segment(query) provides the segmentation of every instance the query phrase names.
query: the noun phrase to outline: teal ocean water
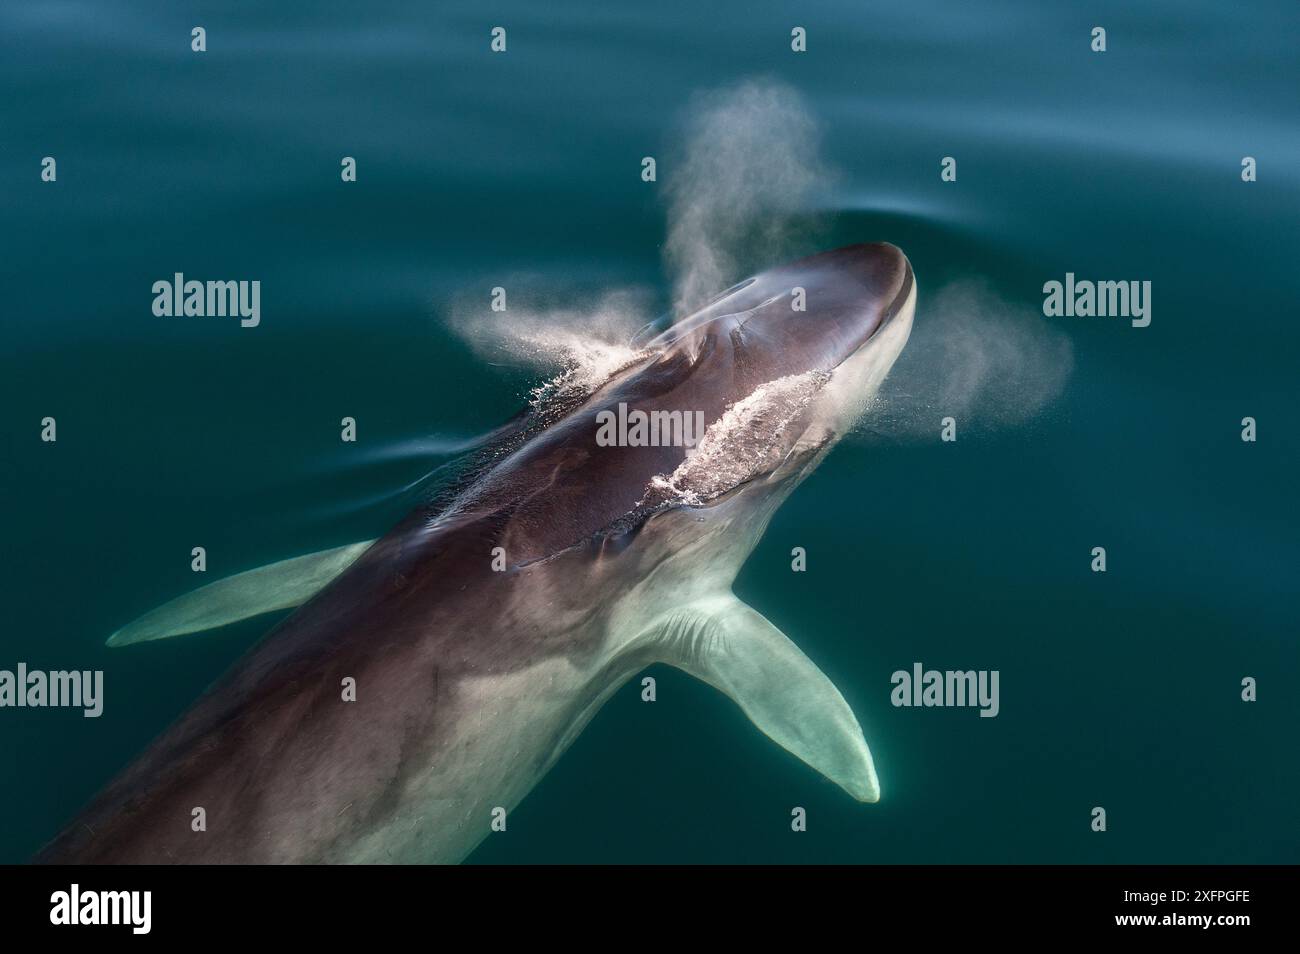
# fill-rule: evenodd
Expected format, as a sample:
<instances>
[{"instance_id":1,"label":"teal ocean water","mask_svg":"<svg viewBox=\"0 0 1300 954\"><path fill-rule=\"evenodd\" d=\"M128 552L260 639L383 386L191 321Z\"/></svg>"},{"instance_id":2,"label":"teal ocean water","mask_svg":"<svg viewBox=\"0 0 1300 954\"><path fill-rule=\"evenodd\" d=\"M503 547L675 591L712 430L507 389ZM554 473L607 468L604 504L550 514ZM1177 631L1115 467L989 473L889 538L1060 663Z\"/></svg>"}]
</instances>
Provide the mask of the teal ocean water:
<instances>
[{"instance_id":1,"label":"teal ocean water","mask_svg":"<svg viewBox=\"0 0 1300 954\"><path fill-rule=\"evenodd\" d=\"M113 629L194 586L190 548L206 547L210 578L383 533L415 503L429 473L519 408L562 358L669 310L684 279L709 274L699 256L720 253L725 284L786 258L859 241L890 240L908 253L920 288L914 332L872 418L780 509L735 590L778 625L838 684L863 726L881 778L882 801L863 806L762 736L727 698L676 670L657 666L658 702L643 704L635 682L621 689L473 862L1296 862L1300 856L1296 619L1300 201L1300 8L1286 0L1231 8L1206 2L814 4L694 3L137 3L103 0L0 7L0 277L0 484L3 488L1 668L103 669L105 713L0 708L0 862L24 861L273 624L269 616L200 635L113 650L102 644ZM174 275L262 281L261 323L154 317L151 285ZM1000 672L1000 712L891 706L892 672L925 667ZM1043 284L1078 278L1151 281L1151 321L1042 316ZM518 341L484 340L492 287L508 287ZM339 441L342 417L357 419L358 443ZM341 157L357 158L357 182L340 181ZM192 27L207 29L207 52L190 51ZM940 441L940 418L952 415L959 439ZM41 442L42 418L57 419L57 443ZM807 572L790 572L794 546L808 551ZM496 25L507 28L507 52L488 48ZM807 832L790 830L794 806L807 809ZM1106 52L1089 49L1094 26L1107 29ZM1257 182L1242 182L1242 157L1257 160ZM1106 547L1107 572L1090 571L1095 546ZM1241 701L1243 678L1257 679L1258 701ZM790 50L795 26L807 29L807 52ZM1093 807L1106 808L1107 831L1090 830ZM1256 419L1258 441L1241 440L1243 417ZM957 181L940 179L943 157L957 160ZM642 181L645 156L656 157L658 181ZM45 156L57 160L57 181L41 181Z\"/></svg>"}]
</instances>

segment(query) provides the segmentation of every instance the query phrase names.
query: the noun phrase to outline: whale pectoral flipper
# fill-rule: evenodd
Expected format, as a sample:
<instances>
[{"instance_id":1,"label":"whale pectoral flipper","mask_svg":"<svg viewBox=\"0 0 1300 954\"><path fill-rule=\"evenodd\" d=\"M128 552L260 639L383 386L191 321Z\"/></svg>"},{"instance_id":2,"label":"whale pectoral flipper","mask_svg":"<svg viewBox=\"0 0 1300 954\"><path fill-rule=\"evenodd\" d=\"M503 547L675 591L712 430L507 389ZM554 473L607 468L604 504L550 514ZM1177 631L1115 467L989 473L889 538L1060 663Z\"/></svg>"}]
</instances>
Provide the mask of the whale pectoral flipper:
<instances>
[{"instance_id":1,"label":"whale pectoral flipper","mask_svg":"<svg viewBox=\"0 0 1300 954\"><path fill-rule=\"evenodd\" d=\"M301 605L351 565L375 541L369 540L289 559L240 573L212 583L165 603L112 634L106 644L115 647L213 629L262 614Z\"/></svg>"},{"instance_id":2,"label":"whale pectoral flipper","mask_svg":"<svg viewBox=\"0 0 1300 954\"><path fill-rule=\"evenodd\" d=\"M758 612L730 594L696 604L672 616L658 635L666 650L664 661L700 678L731 697L763 733L863 802L879 801L879 787L872 757L856 718L836 687L794 643Z\"/></svg>"}]
</instances>

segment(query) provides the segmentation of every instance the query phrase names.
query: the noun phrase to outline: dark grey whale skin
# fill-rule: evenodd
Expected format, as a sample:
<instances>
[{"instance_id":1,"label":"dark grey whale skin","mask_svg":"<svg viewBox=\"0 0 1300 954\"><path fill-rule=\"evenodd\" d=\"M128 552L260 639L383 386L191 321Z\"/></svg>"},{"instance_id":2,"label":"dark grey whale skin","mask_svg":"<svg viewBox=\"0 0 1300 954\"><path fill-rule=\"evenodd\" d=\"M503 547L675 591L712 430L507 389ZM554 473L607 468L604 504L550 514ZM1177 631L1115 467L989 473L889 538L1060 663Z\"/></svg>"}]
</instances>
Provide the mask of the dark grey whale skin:
<instances>
[{"instance_id":1,"label":"dark grey whale skin","mask_svg":"<svg viewBox=\"0 0 1300 954\"><path fill-rule=\"evenodd\" d=\"M671 472L685 457L682 447L601 447L595 443L595 413L624 403L640 409L701 410L709 424L761 383L815 369L832 370L876 332L909 295L911 266L892 244L848 246L771 269L736 287L659 335L644 357L621 370L567 416L540 431L480 478L447 514L414 511L323 590L280 623L122 772L33 859L41 863L304 863L350 861L458 861L487 833L485 812L500 801L474 790L473 777L486 768L521 799L616 686L652 660L630 653L554 703L554 718L530 725L527 736L498 728L476 735L473 726L511 718L510 675L554 656L582 663L599 657L612 597L667 556L640 540L636 522L611 532L636 507L653 475ZM412 801L439 766L446 767L435 811ZM806 288L808 311L791 311L792 287ZM509 571L492 572L492 548L504 547ZM358 701L341 701L343 678L356 679ZM192 831L193 809L206 811L206 831ZM502 682L502 698L491 698L493 679Z\"/></svg>"}]
</instances>

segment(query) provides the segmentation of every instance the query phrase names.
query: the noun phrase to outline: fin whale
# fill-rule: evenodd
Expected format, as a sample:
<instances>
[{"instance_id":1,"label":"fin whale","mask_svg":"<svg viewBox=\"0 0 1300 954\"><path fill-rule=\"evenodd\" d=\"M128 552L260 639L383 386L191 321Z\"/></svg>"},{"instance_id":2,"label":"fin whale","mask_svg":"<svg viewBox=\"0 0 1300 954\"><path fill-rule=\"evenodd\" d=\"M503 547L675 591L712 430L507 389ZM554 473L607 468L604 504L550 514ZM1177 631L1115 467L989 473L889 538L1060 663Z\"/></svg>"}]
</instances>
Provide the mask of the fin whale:
<instances>
[{"instance_id":1,"label":"fin whale","mask_svg":"<svg viewBox=\"0 0 1300 954\"><path fill-rule=\"evenodd\" d=\"M862 802L878 801L881 790L863 730L839 691L784 633L732 593L731 584L777 508L857 420L907 341L917 296L910 263L896 246L880 243L844 247L767 270L735 286L642 343L636 357L578 400L527 430L515 445L438 509L418 508L382 538L287 560L210 584L153 611L108 638L114 647L205 630L274 610L297 607L123 771L35 857L40 862L112 863L451 862L462 860L489 832L493 808L517 806L616 689L649 664L664 661L696 676L731 697L762 732ZM607 446L596 439L598 413L622 405L648 412L701 412L708 426L697 446ZM192 831L193 810L203 807L207 830ZM343 702L341 685L355 679L356 701ZM803 288L806 311L791 306L795 288Z\"/></svg>"}]
</instances>

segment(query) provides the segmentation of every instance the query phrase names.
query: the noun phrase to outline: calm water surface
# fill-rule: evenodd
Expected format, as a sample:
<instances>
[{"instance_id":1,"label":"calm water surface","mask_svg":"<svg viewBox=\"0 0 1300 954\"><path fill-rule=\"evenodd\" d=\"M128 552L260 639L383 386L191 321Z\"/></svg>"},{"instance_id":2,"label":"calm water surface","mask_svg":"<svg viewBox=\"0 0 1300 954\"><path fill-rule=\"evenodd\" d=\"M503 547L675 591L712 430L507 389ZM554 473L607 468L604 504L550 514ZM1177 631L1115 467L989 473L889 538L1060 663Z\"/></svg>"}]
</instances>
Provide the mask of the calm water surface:
<instances>
[{"instance_id":1,"label":"calm water surface","mask_svg":"<svg viewBox=\"0 0 1300 954\"><path fill-rule=\"evenodd\" d=\"M794 638L842 689L868 733L885 795L864 807L762 737L727 698L665 666L653 707L625 686L474 862L1295 862L1300 844L1296 812L1296 369L1300 351L1296 224L1300 195L1300 9L1291 1L1224 7L1221 3L825 3L793 12L775 4L378 3L94 3L6 4L0 11L0 281L0 463L4 508L2 667L104 669L106 712L0 710L0 861L23 861L270 626L265 617L204 635L111 651L101 645L111 630L193 585L188 552L200 541L221 574L380 534L414 502L412 488L457 445L513 414L540 379L537 369L484 359L450 328L455 303L507 282L521 307L559 293L578 310L610 288L639 288L650 316L670 306L663 190L640 181L640 158L654 154L669 179L696 96L759 76L794 89L822 131L821 159L840 173L819 186L804 212L821 227L791 252L884 238L907 251L919 280L917 342L946 290L975 282L1010 322L1063 339L1073 367L1059 394L1026 416L975 401L957 444L943 444L923 395L967 352L918 349L899 362L902 429L844 443L779 512L736 589ZM262 280L262 326L154 318L149 287L178 270L194 277ZM1042 284L1065 275L1153 282L1153 324L1041 317ZM938 669L999 669L1002 713L891 707L889 674L918 661ZM337 440L343 415L361 422L360 445ZM1088 572L1089 550L1102 544L1110 557L1106 575ZM493 25L509 28L507 55L487 51ZM58 418L58 444L38 442L43 416ZM939 181L940 157L958 157L958 182ZM343 155L358 157L358 182L338 181ZM1239 701L1242 676L1259 679L1259 702ZM189 52L192 26L207 27L209 52ZM808 549L809 572L790 573L791 547ZM57 157L58 183L39 181L41 157ZM794 25L808 29L809 53L790 53ZM1092 26L1108 28L1108 52L1089 51ZM1088 830L1094 805L1107 807L1109 832ZM1239 440L1241 417L1258 419L1258 443ZM793 805L808 809L808 832L789 831ZM1240 181L1245 155L1258 158L1259 182Z\"/></svg>"}]
</instances>

